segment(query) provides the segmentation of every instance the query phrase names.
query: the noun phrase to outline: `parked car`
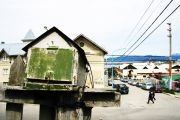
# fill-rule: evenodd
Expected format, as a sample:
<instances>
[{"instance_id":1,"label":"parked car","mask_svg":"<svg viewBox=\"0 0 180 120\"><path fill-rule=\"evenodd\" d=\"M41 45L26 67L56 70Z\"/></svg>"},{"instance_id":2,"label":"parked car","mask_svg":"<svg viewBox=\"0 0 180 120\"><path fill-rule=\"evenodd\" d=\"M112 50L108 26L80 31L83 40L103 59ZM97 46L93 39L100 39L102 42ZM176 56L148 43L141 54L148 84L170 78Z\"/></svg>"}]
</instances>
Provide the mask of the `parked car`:
<instances>
[{"instance_id":1,"label":"parked car","mask_svg":"<svg viewBox=\"0 0 180 120\"><path fill-rule=\"evenodd\" d=\"M134 80L130 79L128 80L128 84L132 85L133 81Z\"/></svg>"},{"instance_id":2,"label":"parked car","mask_svg":"<svg viewBox=\"0 0 180 120\"><path fill-rule=\"evenodd\" d=\"M143 83L142 85L142 89L149 90L152 86L153 88L153 84L151 83Z\"/></svg>"},{"instance_id":3,"label":"parked car","mask_svg":"<svg viewBox=\"0 0 180 120\"><path fill-rule=\"evenodd\" d=\"M128 79L126 78L121 78L121 81L124 82L128 82Z\"/></svg>"},{"instance_id":4,"label":"parked car","mask_svg":"<svg viewBox=\"0 0 180 120\"><path fill-rule=\"evenodd\" d=\"M120 81L120 80L115 79L112 81L113 80L108 80L108 86L112 86L112 83L114 85L122 83Z\"/></svg>"},{"instance_id":5,"label":"parked car","mask_svg":"<svg viewBox=\"0 0 180 120\"><path fill-rule=\"evenodd\" d=\"M143 84L144 83L141 83L137 82L136 86L141 88Z\"/></svg>"},{"instance_id":6,"label":"parked car","mask_svg":"<svg viewBox=\"0 0 180 120\"><path fill-rule=\"evenodd\" d=\"M132 83L133 87L134 85L135 87L138 82L134 80Z\"/></svg>"},{"instance_id":7,"label":"parked car","mask_svg":"<svg viewBox=\"0 0 180 120\"><path fill-rule=\"evenodd\" d=\"M128 94L129 92L129 88L130 87L126 86L126 84L116 84L115 86L117 90L118 91L122 94Z\"/></svg>"}]
</instances>

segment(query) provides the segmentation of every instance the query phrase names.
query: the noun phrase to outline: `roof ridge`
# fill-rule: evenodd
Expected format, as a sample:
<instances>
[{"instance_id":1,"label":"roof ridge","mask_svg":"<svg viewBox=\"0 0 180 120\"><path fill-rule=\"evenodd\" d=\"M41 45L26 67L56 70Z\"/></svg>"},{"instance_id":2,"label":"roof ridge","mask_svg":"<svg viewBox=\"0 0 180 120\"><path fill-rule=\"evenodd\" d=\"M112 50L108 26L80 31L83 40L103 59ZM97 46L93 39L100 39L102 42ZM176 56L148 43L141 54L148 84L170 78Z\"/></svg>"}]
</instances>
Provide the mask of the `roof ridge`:
<instances>
[{"instance_id":1,"label":"roof ridge","mask_svg":"<svg viewBox=\"0 0 180 120\"><path fill-rule=\"evenodd\" d=\"M105 54L108 54L108 52L102 47L92 40L83 34L82 33L78 35L74 40L75 42L77 38L81 37L81 36L85 38L93 44L95 45L103 51L104 51Z\"/></svg>"}]
</instances>

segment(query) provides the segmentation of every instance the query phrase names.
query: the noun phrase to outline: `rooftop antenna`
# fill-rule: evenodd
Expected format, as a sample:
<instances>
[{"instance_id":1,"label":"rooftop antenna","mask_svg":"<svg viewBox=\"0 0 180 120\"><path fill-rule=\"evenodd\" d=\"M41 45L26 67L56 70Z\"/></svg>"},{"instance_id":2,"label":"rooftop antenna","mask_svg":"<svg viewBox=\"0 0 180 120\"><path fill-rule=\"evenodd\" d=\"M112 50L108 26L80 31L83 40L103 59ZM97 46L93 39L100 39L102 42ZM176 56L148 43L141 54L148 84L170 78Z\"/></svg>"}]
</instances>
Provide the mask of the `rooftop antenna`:
<instances>
[{"instance_id":1,"label":"rooftop antenna","mask_svg":"<svg viewBox=\"0 0 180 120\"><path fill-rule=\"evenodd\" d=\"M47 26L44 26L44 29L47 30L48 30Z\"/></svg>"}]
</instances>

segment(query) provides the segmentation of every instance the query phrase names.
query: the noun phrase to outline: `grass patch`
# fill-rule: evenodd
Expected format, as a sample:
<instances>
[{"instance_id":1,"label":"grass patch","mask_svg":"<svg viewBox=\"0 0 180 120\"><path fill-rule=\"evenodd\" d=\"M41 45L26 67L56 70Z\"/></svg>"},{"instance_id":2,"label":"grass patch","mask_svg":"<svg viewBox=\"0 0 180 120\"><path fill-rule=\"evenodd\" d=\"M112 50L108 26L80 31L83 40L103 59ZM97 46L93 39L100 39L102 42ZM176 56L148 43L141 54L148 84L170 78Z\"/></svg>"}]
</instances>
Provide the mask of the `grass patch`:
<instances>
[{"instance_id":1,"label":"grass patch","mask_svg":"<svg viewBox=\"0 0 180 120\"><path fill-rule=\"evenodd\" d=\"M169 90L168 88L164 88L163 91L163 93L166 93L175 94L175 91L173 90Z\"/></svg>"}]
</instances>

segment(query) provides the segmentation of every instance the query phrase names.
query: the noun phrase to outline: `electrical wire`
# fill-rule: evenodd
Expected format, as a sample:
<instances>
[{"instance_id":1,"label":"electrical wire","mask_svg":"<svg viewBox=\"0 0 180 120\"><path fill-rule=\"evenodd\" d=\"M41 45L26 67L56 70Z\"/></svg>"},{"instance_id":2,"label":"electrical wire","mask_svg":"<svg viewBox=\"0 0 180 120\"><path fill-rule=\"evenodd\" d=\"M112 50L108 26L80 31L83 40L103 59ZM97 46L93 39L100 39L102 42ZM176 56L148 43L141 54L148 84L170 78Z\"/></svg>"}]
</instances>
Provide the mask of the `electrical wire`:
<instances>
[{"instance_id":1,"label":"electrical wire","mask_svg":"<svg viewBox=\"0 0 180 120\"><path fill-rule=\"evenodd\" d=\"M151 6L154 1L155 0L152 0L150 4L143 14L138 21L135 26L132 30L123 44L125 44L126 41L129 40L129 39L137 27L140 22L143 18Z\"/></svg>"},{"instance_id":2,"label":"electrical wire","mask_svg":"<svg viewBox=\"0 0 180 120\"><path fill-rule=\"evenodd\" d=\"M131 45L128 49L123 55L123 56L136 44L144 35L152 26L158 19L169 6L173 1L174 0L171 0L168 4L167 6L166 4L166 6L163 10L156 18L145 31L146 32L142 32L144 33L132 44L134 45Z\"/></svg>"},{"instance_id":3,"label":"electrical wire","mask_svg":"<svg viewBox=\"0 0 180 120\"><path fill-rule=\"evenodd\" d=\"M149 33L147 37L143 39L144 40L140 42L128 55L130 54L142 44L149 36L157 30L157 28L158 28L171 16L180 6L180 5L174 9L173 12L172 12L159 24L154 30Z\"/></svg>"},{"instance_id":4,"label":"electrical wire","mask_svg":"<svg viewBox=\"0 0 180 120\"><path fill-rule=\"evenodd\" d=\"M162 2L164 0L161 0L152 12L149 16L145 21L134 35L135 36L131 37L133 38L137 35L148 21L152 16L153 14L157 9ZM132 42L132 39L131 39L129 43L127 44L125 48Z\"/></svg>"}]
</instances>

